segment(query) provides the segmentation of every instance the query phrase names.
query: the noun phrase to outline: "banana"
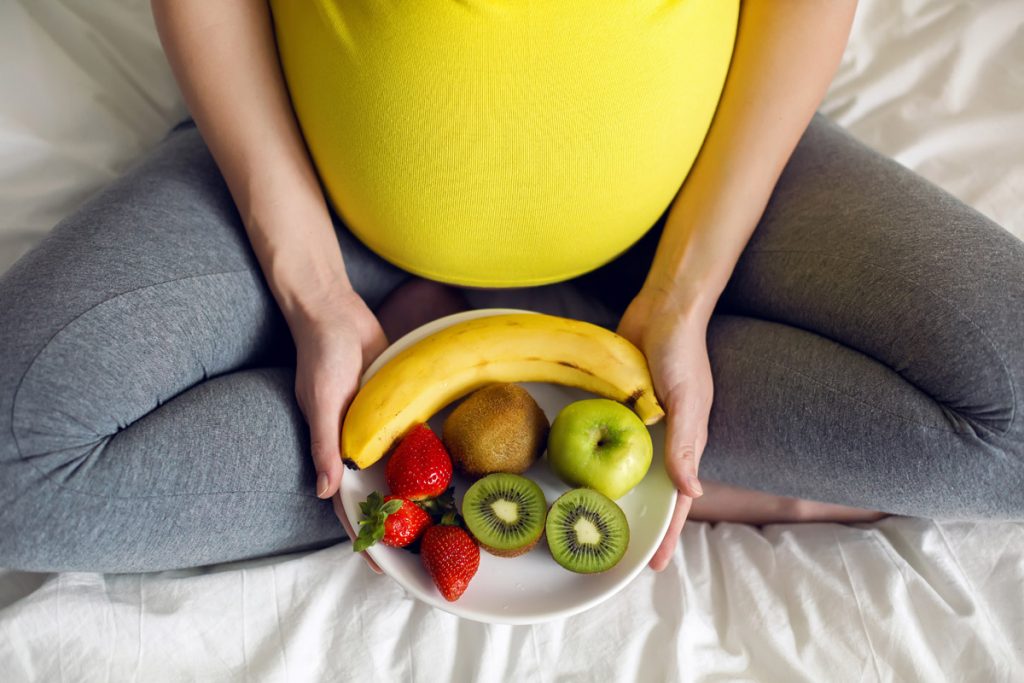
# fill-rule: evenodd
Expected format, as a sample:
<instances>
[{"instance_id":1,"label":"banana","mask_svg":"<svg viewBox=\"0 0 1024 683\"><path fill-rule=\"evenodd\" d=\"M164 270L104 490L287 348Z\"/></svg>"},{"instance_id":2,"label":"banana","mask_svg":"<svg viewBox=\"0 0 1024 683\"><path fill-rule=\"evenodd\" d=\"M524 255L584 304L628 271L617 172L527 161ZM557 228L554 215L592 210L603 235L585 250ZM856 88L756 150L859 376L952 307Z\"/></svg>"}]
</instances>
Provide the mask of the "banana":
<instances>
[{"instance_id":1,"label":"banana","mask_svg":"<svg viewBox=\"0 0 1024 683\"><path fill-rule=\"evenodd\" d=\"M602 327L580 321L545 314L517 313L475 318L455 324L421 340L400 352L368 379L351 402L341 429L342 461L352 469L365 469L385 455L414 424L426 421L447 404L487 384L499 382L546 382L575 387L618 401L633 409L648 426L665 416L654 392L645 356L628 340Z\"/></svg>"}]
</instances>

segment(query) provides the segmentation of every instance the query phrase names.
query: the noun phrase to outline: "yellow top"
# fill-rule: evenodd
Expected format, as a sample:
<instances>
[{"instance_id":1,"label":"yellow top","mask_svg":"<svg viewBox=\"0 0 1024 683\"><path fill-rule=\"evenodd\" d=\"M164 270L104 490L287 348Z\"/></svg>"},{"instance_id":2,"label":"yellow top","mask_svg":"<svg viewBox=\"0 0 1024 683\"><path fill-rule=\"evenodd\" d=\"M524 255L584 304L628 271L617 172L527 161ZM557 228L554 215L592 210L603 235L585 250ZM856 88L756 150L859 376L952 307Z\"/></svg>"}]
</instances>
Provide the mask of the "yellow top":
<instances>
[{"instance_id":1,"label":"yellow top","mask_svg":"<svg viewBox=\"0 0 1024 683\"><path fill-rule=\"evenodd\" d=\"M329 198L352 232L376 253L409 272L448 283L490 287L535 285L567 279L609 262L640 238L668 207L696 157L712 119L728 69L737 26L738 0L271 0L282 64L299 122Z\"/></svg>"}]
</instances>

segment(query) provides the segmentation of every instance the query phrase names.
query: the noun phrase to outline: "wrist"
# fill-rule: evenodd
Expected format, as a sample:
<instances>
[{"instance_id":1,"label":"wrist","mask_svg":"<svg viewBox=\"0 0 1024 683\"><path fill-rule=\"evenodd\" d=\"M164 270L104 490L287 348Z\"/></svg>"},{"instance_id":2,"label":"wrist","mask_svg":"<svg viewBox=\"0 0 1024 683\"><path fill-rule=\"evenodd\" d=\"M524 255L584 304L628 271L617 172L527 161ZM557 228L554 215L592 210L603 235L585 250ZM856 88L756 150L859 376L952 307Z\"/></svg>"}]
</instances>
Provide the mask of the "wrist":
<instances>
[{"instance_id":1,"label":"wrist","mask_svg":"<svg viewBox=\"0 0 1024 683\"><path fill-rule=\"evenodd\" d=\"M352 297L356 296L345 270L343 259L337 243L325 244L318 248L303 246L303 240L297 239L294 248L276 249L266 254L264 271L273 294L289 326L315 324L333 315Z\"/></svg>"},{"instance_id":2,"label":"wrist","mask_svg":"<svg viewBox=\"0 0 1024 683\"><path fill-rule=\"evenodd\" d=\"M304 270L301 265L297 269L291 262L286 265L279 261L270 268L275 274L271 288L282 312L290 327L298 325L306 327L317 324L337 315L338 309L344 309L350 299L358 296L353 289L343 268L337 269L328 264L306 263Z\"/></svg>"},{"instance_id":3,"label":"wrist","mask_svg":"<svg viewBox=\"0 0 1024 683\"><path fill-rule=\"evenodd\" d=\"M648 293L666 300L687 318L697 322L707 323L737 261L737 242L723 238L725 227L731 225L723 216L698 219L677 200L670 214L643 287Z\"/></svg>"},{"instance_id":4,"label":"wrist","mask_svg":"<svg viewBox=\"0 0 1024 683\"><path fill-rule=\"evenodd\" d=\"M698 325L706 325L710 319L718 298L720 291L715 282L701 279L680 277L674 278L662 277L652 270L641 290L641 295L659 303L657 307L670 310L675 318Z\"/></svg>"},{"instance_id":5,"label":"wrist","mask_svg":"<svg viewBox=\"0 0 1024 683\"><path fill-rule=\"evenodd\" d=\"M290 327L305 326L323 319L333 310L335 315L339 305L356 295L348 278L339 244L328 212L300 203L264 211L245 222L251 243L269 287Z\"/></svg>"}]
</instances>

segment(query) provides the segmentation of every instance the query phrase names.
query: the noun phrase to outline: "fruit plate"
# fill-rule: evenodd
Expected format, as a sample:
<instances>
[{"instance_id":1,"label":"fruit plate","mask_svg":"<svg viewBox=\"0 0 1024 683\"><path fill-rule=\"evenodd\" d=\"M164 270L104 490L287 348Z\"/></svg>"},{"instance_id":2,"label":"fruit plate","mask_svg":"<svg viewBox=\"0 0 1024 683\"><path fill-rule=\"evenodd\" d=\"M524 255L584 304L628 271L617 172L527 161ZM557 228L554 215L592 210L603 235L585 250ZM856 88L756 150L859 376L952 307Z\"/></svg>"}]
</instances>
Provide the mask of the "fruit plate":
<instances>
[{"instance_id":1,"label":"fruit plate","mask_svg":"<svg viewBox=\"0 0 1024 683\"><path fill-rule=\"evenodd\" d=\"M382 569L417 599L458 616L481 622L508 624L532 624L577 614L612 597L646 567L667 530L674 505L675 490L665 471L663 457L664 427L661 423L650 427L654 448L653 460L649 472L635 488L617 501L625 514L630 528L630 542L624 557L615 567L601 574L586 575L569 572L554 561L543 538L533 550L516 558L500 558L481 550L481 566L465 592L456 602L447 602L437 590L417 554L377 544L366 550ZM359 504L373 491L387 492L384 477L386 457L366 470L344 472L340 495L345 511L354 528L358 528ZM460 321L492 315L529 312L509 309L484 309L464 312L438 319L409 333L388 347L364 374L363 383L400 351L421 339ZM593 395L582 390L546 383L522 383L552 421L564 405ZM558 496L570 489L553 474L543 456L524 475L542 487L549 506ZM462 497L471 482L456 475L453 479L456 501L461 511ZM428 422L439 436L443 421L453 406L448 406Z\"/></svg>"}]
</instances>

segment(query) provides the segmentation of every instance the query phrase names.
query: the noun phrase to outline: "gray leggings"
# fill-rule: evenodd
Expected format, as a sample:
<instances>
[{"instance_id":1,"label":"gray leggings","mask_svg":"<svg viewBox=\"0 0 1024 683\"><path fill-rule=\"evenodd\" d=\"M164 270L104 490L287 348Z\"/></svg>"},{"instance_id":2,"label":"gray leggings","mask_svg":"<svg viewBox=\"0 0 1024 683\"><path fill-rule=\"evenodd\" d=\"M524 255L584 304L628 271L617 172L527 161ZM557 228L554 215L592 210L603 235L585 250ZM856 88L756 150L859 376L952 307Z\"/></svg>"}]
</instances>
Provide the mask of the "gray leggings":
<instances>
[{"instance_id":1,"label":"gray leggings","mask_svg":"<svg viewBox=\"0 0 1024 683\"><path fill-rule=\"evenodd\" d=\"M306 426L294 400L293 347L285 324L262 278L223 180L194 126L179 126L145 160L63 222L0 280L0 566L26 570L131 572L189 567L325 546L345 539L330 502L316 499ZM1024 518L1024 243L914 174L873 152L818 115L802 139L712 318L707 339L716 388L702 477L781 494L905 514L944 518ZM571 284L620 312L642 282L665 216L646 237L618 260ZM339 222L337 232L353 284L372 307L408 276L362 248Z\"/></svg>"}]
</instances>

